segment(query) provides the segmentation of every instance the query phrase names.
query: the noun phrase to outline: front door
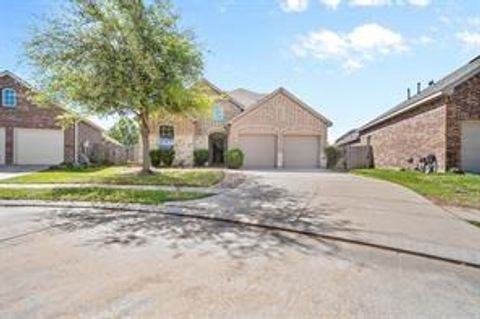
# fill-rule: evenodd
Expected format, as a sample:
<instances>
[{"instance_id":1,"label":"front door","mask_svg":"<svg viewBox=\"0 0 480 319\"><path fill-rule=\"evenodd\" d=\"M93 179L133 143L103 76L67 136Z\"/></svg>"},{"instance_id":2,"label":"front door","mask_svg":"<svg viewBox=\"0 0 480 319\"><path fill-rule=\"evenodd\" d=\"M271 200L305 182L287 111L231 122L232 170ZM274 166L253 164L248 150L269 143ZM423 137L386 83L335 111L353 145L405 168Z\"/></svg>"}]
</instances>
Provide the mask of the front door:
<instances>
[{"instance_id":1,"label":"front door","mask_svg":"<svg viewBox=\"0 0 480 319\"><path fill-rule=\"evenodd\" d=\"M226 137L224 133L214 133L209 136L209 158L210 166L223 166L224 164L224 155L226 148Z\"/></svg>"}]
</instances>

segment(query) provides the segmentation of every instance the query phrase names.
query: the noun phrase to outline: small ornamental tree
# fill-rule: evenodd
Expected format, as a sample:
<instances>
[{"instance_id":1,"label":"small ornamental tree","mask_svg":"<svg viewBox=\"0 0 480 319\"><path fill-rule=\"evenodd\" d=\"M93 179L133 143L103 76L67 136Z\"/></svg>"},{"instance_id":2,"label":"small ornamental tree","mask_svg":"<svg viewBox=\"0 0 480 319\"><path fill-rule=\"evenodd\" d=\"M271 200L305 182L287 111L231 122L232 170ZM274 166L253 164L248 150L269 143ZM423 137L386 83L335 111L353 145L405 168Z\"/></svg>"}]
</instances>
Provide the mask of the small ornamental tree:
<instances>
[{"instance_id":1,"label":"small ornamental tree","mask_svg":"<svg viewBox=\"0 0 480 319\"><path fill-rule=\"evenodd\" d=\"M143 153L143 173L150 173L149 136L155 119L166 114L179 113L189 113L206 108L210 102L199 87L193 85L200 80L203 68L202 56L194 40L192 33L182 30L179 26L179 16L174 13L168 0L145 1L141 0L70 0L66 9L57 16L49 19L34 30L31 38L26 44L26 57L37 71L37 81L45 94L57 101L73 106L82 113L104 117L113 115L128 116L134 118L138 125L142 139Z\"/></svg>"},{"instance_id":2,"label":"small ornamental tree","mask_svg":"<svg viewBox=\"0 0 480 319\"><path fill-rule=\"evenodd\" d=\"M127 117L123 117L119 119L109 131L109 136L116 140L124 145L130 146L134 145L138 143L139 137L138 125L137 125L136 121Z\"/></svg>"}]
</instances>

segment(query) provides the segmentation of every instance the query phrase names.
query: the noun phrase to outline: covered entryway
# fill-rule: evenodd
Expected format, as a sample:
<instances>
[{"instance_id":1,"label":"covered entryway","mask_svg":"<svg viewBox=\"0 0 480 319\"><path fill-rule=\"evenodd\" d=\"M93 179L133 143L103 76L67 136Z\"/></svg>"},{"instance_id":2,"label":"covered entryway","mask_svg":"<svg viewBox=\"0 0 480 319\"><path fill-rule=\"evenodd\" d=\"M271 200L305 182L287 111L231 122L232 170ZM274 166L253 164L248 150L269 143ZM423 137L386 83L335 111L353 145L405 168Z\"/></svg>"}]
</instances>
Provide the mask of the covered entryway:
<instances>
[{"instance_id":1,"label":"covered entryway","mask_svg":"<svg viewBox=\"0 0 480 319\"><path fill-rule=\"evenodd\" d=\"M284 168L315 168L319 167L319 140L318 136L303 136L297 135L288 136L288 135L284 137Z\"/></svg>"},{"instance_id":2,"label":"covered entryway","mask_svg":"<svg viewBox=\"0 0 480 319\"><path fill-rule=\"evenodd\" d=\"M5 129L6 128L2 127L0 129L0 165L6 164L5 163L5 148L6 140Z\"/></svg>"},{"instance_id":3,"label":"covered entryway","mask_svg":"<svg viewBox=\"0 0 480 319\"><path fill-rule=\"evenodd\" d=\"M462 125L462 162L463 170L473 172L480 172L480 121L474 121L470 122L464 122Z\"/></svg>"},{"instance_id":4,"label":"covered entryway","mask_svg":"<svg viewBox=\"0 0 480 319\"><path fill-rule=\"evenodd\" d=\"M16 128L14 131L14 163L18 165L48 165L60 163L64 161L64 133L62 130L44 129L36 129Z\"/></svg>"},{"instance_id":5,"label":"covered entryway","mask_svg":"<svg viewBox=\"0 0 480 319\"><path fill-rule=\"evenodd\" d=\"M244 154L244 168L275 168L276 164L276 140L277 140L275 135L240 135L240 147Z\"/></svg>"},{"instance_id":6,"label":"covered entryway","mask_svg":"<svg viewBox=\"0 0 480 319\"><path fill-rule=\"evenodd\" d=\"M225 133L213 133L209 135L209 162L210 166L222 166L225 164L224 155L225 151L227 148L227 141Z\"/></svg>"}]
</instances>

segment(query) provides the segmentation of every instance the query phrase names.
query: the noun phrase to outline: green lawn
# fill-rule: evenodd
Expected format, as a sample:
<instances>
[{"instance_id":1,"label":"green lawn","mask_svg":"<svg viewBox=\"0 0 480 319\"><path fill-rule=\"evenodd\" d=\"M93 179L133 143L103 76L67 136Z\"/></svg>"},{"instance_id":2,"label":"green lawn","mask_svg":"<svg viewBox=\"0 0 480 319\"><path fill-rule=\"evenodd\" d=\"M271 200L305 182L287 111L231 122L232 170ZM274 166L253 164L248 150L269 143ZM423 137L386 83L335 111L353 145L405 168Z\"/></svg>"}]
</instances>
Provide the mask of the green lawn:
<instances>
[{"instance_id":1,"label":"green lawn","mask_svg":"<svg viewBox=\"0 0 480 319\"><path fill-rule=\"evenodd\" d=\"M399 184L409 188L426 197L442 205L450 205L480 208L480 175L468 174L464 175L460 175L448 173L442 174L427 174L411 171L400 171L380 169L359 169L352 172L356 174L380 179Z\"/></svg>"},{"instance_id":2,"label":"green lawn","mask_svg":"<svg viewBox=\"0 0 480 319\"><path fill-rule=\"evenodd\" d=\"M164 185L187 186L211 186L223 180L225 174L221 171L217 170L185 169L174 169L156 170L154 174L150 175L141 175L137 174L138 168L118 166L112 167L92 167L83 169L79 168L67 169L51 169L17 177L1 181L1 183L16 183L20 184L37 183L80 183L103 184L128 185Z\"/></svg>"},{"instance_id":3,"label":"green lawn","mask_svg":"<svg viewBox=\"0 0 480 319\"><path fill-rule=\"evenodd\" d=\"M112 189L89 187L84 188L69 188L47 189L0 189L0 199L23 200L43 200L66 201L86 201L101 202L122 203L155 204L160 204L169 201L182 201L203 198L210 195L191 192L170 192L160 191L140 190Z\"/></svg>"}]
</instances>

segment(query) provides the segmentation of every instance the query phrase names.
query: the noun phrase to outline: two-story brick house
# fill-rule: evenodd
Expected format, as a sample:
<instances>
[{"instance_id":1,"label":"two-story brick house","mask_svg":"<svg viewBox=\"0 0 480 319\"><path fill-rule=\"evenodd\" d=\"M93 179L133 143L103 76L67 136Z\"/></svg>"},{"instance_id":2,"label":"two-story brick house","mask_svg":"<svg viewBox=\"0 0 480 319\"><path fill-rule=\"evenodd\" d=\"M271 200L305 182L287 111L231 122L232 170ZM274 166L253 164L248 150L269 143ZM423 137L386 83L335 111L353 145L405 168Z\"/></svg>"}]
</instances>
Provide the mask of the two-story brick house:
<instances>
[{"instance_id":1,"label":"two-story brick house","mask_svg":"<svg viewBox=\"0 0 480 319\"><path fill-rule=\"evenodd\" d=\"M104 129L86 119L79 120L74 126L63 130L58 124L57 116L69 111L59 105L49 106L38 106L29 98L33 89L30 85L13 73L8 71L2 71L0 75L0 165L50 165L65 162L75 162L82 153L93 159L92 151L98 153L98 144L116 155L111 159L124 157L125 148L117 142L106 137Z\"/></svg>"}]
</instances>

